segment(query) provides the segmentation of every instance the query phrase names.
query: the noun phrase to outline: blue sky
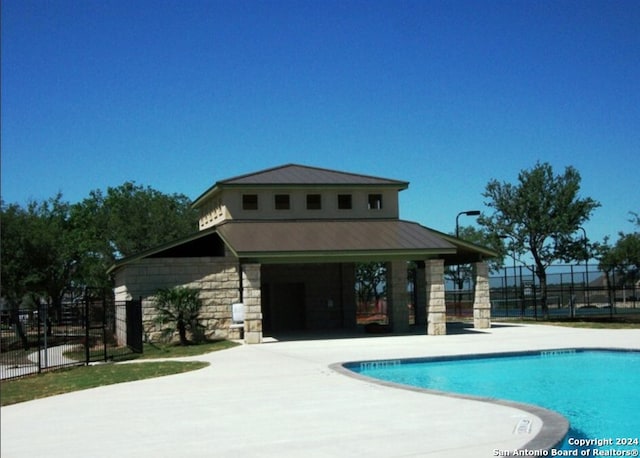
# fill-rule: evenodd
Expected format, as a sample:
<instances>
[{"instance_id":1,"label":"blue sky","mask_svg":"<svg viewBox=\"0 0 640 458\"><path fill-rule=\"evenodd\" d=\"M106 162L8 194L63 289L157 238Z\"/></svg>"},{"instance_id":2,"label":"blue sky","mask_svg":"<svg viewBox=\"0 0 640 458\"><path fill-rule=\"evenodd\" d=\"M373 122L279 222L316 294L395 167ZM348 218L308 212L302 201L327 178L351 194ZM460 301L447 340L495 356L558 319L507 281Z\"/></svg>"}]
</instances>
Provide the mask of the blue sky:
<instances>
[{"instance_id":1,"label":"blue sky","mask_svg":"<svg viewBox=\"0 0 640 458\"><path fill-rule=\"evenodd\" d=\"M640 2L634 0L578 1L553 0L396 1L165 0L75 0L3 0L2 5L2 199L7 203L46 199L61 191L68 202L80 201L92 191L132 180L167 193L182 193L193 199L218 180L291 162L410 181L410 188L401 193L401 216L445 232L454 231L456 213L472 209L486 210L482 193L491 179L516 183L518 172L546 160L558 174L571 164L582 174L582 195L602 202L585 228L591 240L632 231L628 211L640 212ZM461 216L461 225L475 220Z\"/></svg>"}]
</instances>

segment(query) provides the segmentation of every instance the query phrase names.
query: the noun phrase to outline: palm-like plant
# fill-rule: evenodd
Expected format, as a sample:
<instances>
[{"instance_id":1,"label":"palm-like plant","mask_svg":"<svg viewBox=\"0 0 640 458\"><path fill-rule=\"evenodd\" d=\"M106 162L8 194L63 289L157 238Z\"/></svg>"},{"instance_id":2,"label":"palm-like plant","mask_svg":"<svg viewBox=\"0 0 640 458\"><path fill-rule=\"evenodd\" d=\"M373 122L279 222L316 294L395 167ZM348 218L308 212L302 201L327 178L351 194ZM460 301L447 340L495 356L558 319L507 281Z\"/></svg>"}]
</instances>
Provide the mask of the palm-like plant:
<instances>
[{"instance_id":1,"label":"palm-like plant","mask_svg":"<svg viewBox=\"0 0 640 458\"><path fill-rule=\"evenodd\" d=\"M161 289L157 291L156 296L155 307L158 313L156 321L162 324L173 322L174 326L162 330L167 334L171 334L177 329L181 345L187 345L190 343L187 337L187 331L191 331L192 335L198 339L201 335L201 326L199 322L199 315L202 303L199 297L199 290L185 287L173 287L175 288Z\"/></svg>"}]
</instances>

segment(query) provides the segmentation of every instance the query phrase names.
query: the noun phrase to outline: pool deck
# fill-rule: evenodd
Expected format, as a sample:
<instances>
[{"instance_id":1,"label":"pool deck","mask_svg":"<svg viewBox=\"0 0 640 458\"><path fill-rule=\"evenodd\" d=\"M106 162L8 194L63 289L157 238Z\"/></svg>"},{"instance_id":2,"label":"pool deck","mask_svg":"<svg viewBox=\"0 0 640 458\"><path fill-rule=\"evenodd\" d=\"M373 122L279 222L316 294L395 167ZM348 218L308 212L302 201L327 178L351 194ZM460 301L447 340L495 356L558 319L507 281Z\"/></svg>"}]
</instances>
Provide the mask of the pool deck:
<instances>
[{"instance_id":1,"label":"pool deck","mask_svg":"<svg viewBox=\"0 0 640 458\"><path fill-rule=\"evenodd\" d=\"M349 361L567 348L600 347L640 349L640 330L589 330L535 325L519 326L494 324L493 329L438 336L413 335L277 341L258 345L243 345L232 349L186 359L209 361L210 367L189 373L92 389L4 407L0 411L1 432L0 455L4 458L28 456L75 457L456 457L488 457L520 448L536 437L542 426L540 417L514 407L391 387L345 375L329 367L335 363ZM530 432L522 431L523 420L531 426Z\"/></svg>"}]
</instances>

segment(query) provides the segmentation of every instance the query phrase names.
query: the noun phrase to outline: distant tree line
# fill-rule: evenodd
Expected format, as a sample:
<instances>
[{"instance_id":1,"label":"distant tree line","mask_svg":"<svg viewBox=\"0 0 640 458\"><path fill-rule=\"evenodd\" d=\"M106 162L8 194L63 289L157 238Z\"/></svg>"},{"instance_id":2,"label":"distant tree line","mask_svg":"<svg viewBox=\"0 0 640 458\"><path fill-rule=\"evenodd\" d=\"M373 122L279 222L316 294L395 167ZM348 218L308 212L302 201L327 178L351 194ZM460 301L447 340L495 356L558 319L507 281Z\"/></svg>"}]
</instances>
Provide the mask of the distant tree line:
<instances>
[{"instance_id":1,"label":"distant tree line","mask_svg":"<svg viewBox=\"0 0 640 458\"><path fill-rule=\"evenodd\" d=\"M2 296L4 308L16 315L19 307L31 304L48 304L51 314L59 313L63 301L81 296L86 288L108 289L112 287L112 280L105 271L117 260L190 234L197 230L197 214L190 206L190 200L182 194L168 195L154 189L126 181L122 186L108 188L105 192L98 190L91 191L88 197L78 203L72 204L64 200L61 193L43 202L32 201L25 205L1 203L1 254ZM15 316L12 322L19 323Z\"/></svg>"}]
</instances>

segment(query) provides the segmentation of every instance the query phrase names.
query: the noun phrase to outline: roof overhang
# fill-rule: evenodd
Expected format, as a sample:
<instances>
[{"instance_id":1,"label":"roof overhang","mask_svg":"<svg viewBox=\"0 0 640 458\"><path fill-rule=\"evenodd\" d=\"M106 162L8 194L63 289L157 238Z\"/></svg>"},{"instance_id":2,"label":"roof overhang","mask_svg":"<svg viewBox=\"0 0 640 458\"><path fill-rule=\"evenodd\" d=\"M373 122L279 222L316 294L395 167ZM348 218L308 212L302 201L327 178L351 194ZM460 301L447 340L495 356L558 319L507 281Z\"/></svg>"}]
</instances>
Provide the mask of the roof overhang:
<instances>
[{"instance_id":1,"label":"roof overhang","mask_svg":"<svg viewBox=\"0 0 640 458\"><path fill-rule=\"evenodd\" d=\"M217 232L236 256L242 260L265 263L362 261L375 260L405 259L409 260L431 258L446 254L455 255L456 249L454 245L437 236L428 229L415 223L396 220L334 220L330 221L229 221L217 227Z\"/></svg>"},{"instance_id":2,"label":"roof overhang","mask_svg":"<svg viewBox=\"0 0 640 458\"><path fill-rule=\"evenodd\" d=\"M360 219L356 220L238 221L230 220L185 238L118 261L108 272L112 272L128 263L148 257L185 257L196 256L201 249L201 256L223 255L222 244L241 261L267 264L282 263L359 262L397 260L417 261L429 259L443 259L446 265L476 262L496 256L495 252L409 221Z\"/></svg>"},{"instance_id":3,"label":"roof overhang","mask_svg":"<svg viewBox=\"0 0 640 458\"><path fill-rule=\"evenodd\" d=\"M400 191L408 188L409 183L405 181L344 172L295 164L288 164L281 166L219 181L194 200L191 206L196 209L200 207L207 201L224 189L234 188L243 189L258 189L262 188L273 189L306 189L311 188L315 189L319 187L338 189L379 189L388 188Z\"/></svg>"}]
</instances>

